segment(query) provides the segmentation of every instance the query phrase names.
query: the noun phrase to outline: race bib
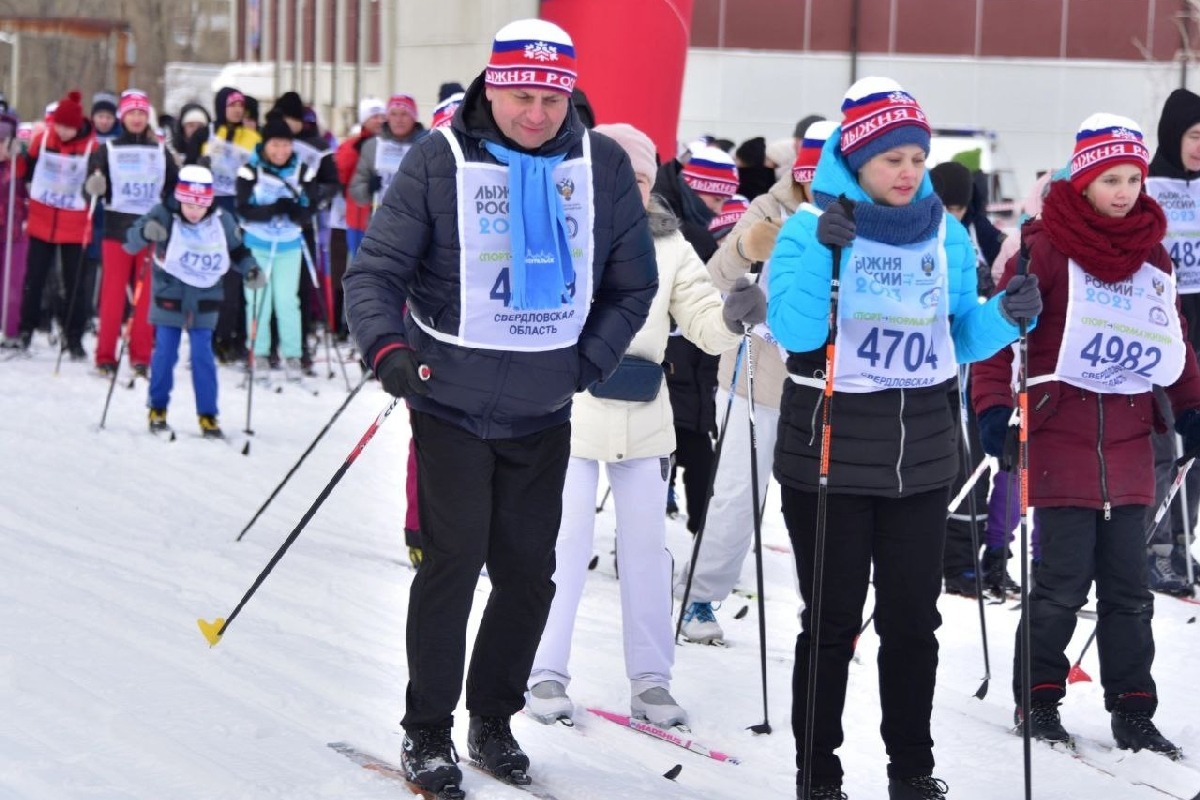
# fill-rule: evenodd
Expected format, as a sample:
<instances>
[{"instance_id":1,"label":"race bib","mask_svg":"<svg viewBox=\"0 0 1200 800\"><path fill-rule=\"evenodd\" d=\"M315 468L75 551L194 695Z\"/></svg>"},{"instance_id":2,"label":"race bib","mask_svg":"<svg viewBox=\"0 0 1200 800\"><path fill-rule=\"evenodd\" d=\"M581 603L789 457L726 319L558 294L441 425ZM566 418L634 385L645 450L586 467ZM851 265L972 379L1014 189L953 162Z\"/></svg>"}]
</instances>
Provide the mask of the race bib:
<instances>
[{"instance_id":1,"label":"race bib","mask_svg":"<svg viewBox=\"0 0 1200 800\"><path fill-rule=\"evenodd\" d=\"M388 140L377 138L375 153L374 170L380 176L381 186L377 195L382 199L399 168L402 159L412 147L412 143L400 143Z\"/></svg>"},{"instance_id":2,"label":"race bib","mask_svg":"<svg viewBox=\"0 0 1200 800\"><path fill-rule=\"evenodd\" d=\"M159 265L165 271L191 286L202 288L214 286L230 268L230 263L225 234L217 211L193 225L188 223L180 217L175 218L166 252Z\"/></svg>"},{"instance_id":3,"label":"race bib","mask_svg":"<svg viewBox=\"0 0 1200 800\"><path fill-rule=\"evenodd\" d=\"M1190 181L1162 178L1149 178L1146 183L1146 190L1162 207L1168 221L1167 234L1163 242L1174 264L1178 293L1183 294L1200 293L1200 181Z\"/></svg>"},{"instance_id":4,"label":"race bib","mask_svg":"<svg viewBox=\"0 0 1200 800\"><path fill-rule=\"evenodd\" d=\"M87 173L88 154L72 156L48 152L43 149L38 157L30 187L30 198L38 202L57 209L78 211L88 209L82 192Z\"/></svg>"},{"instance_id":5,"label":"race bib","mask_svg":"<svg viewBox=\"0 0 1200 800\"><path fill-rule=\"evenodd\" d=\"M140 216L146 213L159 202L165 180L166 168L165 154L161 147L128 145L114 146L110 143L107 148L108 166L112 199L108 206L110 210Z\"/></svg>"},{"instance_id":6,"label":"race bib","mask_svg":"<svg viewBox=\"0 0 1200 800\"><path fill-rule=\"evenodd\" d=\"M220 139L210 132L208 154L213 180L214 192L215 196L236 196L236 178L238 169L248 162L252 154L231 142Z\"/></svg>"}]
</instances>

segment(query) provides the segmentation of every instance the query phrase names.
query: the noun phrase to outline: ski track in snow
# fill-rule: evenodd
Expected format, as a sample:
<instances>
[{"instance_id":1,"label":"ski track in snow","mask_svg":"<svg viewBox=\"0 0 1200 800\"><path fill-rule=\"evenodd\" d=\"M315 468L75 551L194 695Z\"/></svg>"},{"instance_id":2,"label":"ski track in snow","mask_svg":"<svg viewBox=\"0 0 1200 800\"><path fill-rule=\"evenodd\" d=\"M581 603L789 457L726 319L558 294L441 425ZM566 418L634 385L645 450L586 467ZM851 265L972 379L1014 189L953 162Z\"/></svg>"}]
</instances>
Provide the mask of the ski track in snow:
<instances>
[{"instance_id":1,"label":"ski track in snow","mask_svg":"<svg viewBox=\"0 0 1200 800\"><path fill-rule=\"evenodd\" d=\"M53 377L54 351L43 348L32 357L0 363L0 541L5 563L0 588L0 683L5 699L0 728L0 800L382 799L410 796L395 782L362 769L325 745L340 740L398 762L405 681L404 618L411 571L402 537L408 430L404 413L394 413L216 646L209 649L195 621L227 616L388 400L375 384L365 387L240 544L234 538L346 397L342 377L310 379L321 394L255 392L251 454L239 455L246 399L235 370L220 369L222 428L237 440L232 446L198 439L186 357L180 359L169 417L180 438L169 444L146 434L145 385L115 389L105 431L97 429L108 384L87 375L91 364L63 363L61 376ZM613 500L597 518L595 552L601 557L581 604L571 665L577 727L543 726L520 714L513 729L531 758L533 779L561 800L612 798L793 798L795 774L790 719L790 677L798 607L792 561L773 484L763 530L770 720L775 733L756 737L745 728L763 721L756 600L733 596L718 613L730 647L678 646L673 691L691 715L694 739L741 758L738 766L711 761L589 715L587 705L625 712L629 700L621 647L618 583L613 579ZM993 604L986 609L992 665L989 695L981 702L972 697L984 675L975 602L943 596L940 671L933 720L937 774L951 784L951 798L1006 800L1022 796L1021 739L1011 734L1011 653L1018 614ZM1194 690L1200 631L1194 606L1158 597L1155 620L1160 728L1186 751L1200 792L1200 694ZM852 665L846 712L845 790L855 800L886 797L886 756L878 735L876 636L869 628L858 645L862 664ZM1034 797L1154 800L1161 794L1114 779L1049 748L1034 747ZM1062 713L1067 728L1100 744L1112 743L1099 683L1072 685ZM463 785L474 800L501 800L529 795L467 770ZM676 565L688 560L693 542L681 519L667 523ZM1081 621L1068 655L1076 657L1094 623ZM454 734L465 758L466 710L460 707ZM749 558L740 585L753 590L756 570ZM490 588L481 578L472 626ZM1094 679L1100 672L1094 649L1083 663ZM675 764L684 766L675 783L660 776Z\"/></svg>"}]
</instances>

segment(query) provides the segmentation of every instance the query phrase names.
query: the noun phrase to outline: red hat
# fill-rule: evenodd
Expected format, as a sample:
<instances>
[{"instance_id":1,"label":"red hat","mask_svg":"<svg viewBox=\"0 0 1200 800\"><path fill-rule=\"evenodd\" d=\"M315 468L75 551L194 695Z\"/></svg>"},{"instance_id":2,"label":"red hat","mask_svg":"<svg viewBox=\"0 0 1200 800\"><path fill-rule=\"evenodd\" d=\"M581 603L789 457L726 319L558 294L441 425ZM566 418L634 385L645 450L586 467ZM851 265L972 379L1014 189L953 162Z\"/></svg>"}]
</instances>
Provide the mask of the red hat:
<instances>
[{"instance_id":1,"label":"red hat","mask_svg":"<svg viewBox=\"0 0 1200 800\"><path fill-rule=\"evenodd\" d=\"M133 110L141 110L149 114L151 109L149 97L142 91L135 89L130 89L123 92L120 97L118 105L117 114L118 119L123 119L126 113Z\"/></svg>"},{"instance_id":2,"label":"red hat","mask_svg":"<svg viewBox=\"0 0 1200 800\"><path fill-rule=\"evenodd\" d=\"M571 94L577 78L575 51L571 37L558 25L539 19L523 19L505 25L495 36L491 56L485 71L485 85L501 88L521 87L553 90Z\"/></svg>"},{"instance_id":3,"label":"red hat","mask_svg":"<svg viewBox=\"0 0 1200 800\"><path fill-rule=\"evenodd\" d=\"M706 147L695 151L684 167L681 174L688 186L696 193L713 195L723 198L728 198L736 193L739 181L738 170L731 157L722 150L712 147Z\"/></svg>"},{"instance_id":4,"label":"red hat","mask_svg":"<svg viewBox=\"0 0 1200 800\"><path fill-rule=\"evenodd\" d=\"M457 92L449 96L437 105L434 109L431 128L435 128L442 127L450 124L457 109L462 103L465 96L464 92Z\"/></svg>"},{"instance_id":5,"label":"red hat","mask_svg":"<svg viewBox=\"0 0 1200 800\"><path fill-rule=\"evenodd\" d=\"M1103 113L1096 113L1085 119L1076 135L1076 142L1069 168L1071 185L1078 191L1082 191L1103 172L1118 164L1130 164L1139 168L1144 179L1148 173L1149 152L1143 142L1143 134L1137 123L1126 117Z\"/></svg>"},{"instance_id":6,"label":"red hat","mask_svg":"<svg viewBox=\"0 0 1200 800\"><path fill-rule=\"evenodd\" d=\"M842 105L843 119L841 125L840 149L852 171L856 172L874 156L899 146L912 144L920 146L927 154L930 148L931 128L923 111L915 99L893 80L879 77L867 77L859 80L847 90Z\"/></svg>"},{"instance_id":7,"label":"red hat","mask_svg":"<svg viewBox=\"0 0 1200 800\"><path fill-rule=\"evenodd\" d=\"M792 175L795 182L800 184L813 182L816 170L824 144L837 128L835 121L822 120L813 123L804 132L801 145L792 168Z\"/></svg>"},{"instance_id":8,"label":"red hat","mask_svg":"<svg viewBox=\"0 0 1200 800\"><path fill-rule=\"evenodd\" d=\"M175 190L175 198L181 203L188 203L208 207L212 205L214 196L213 181L210 169L197 165L186 165L179 172Z\"/></svg>"},{"instance_id":9,"label":"red hat","mask_svg":"<svg viewBox=\"0 0 1200 800\"><path fill-rule=\"evenodd\" d=\"M410 114L414 119L418 116L416 100L410 95L402 93L390 95L387 105L388 110L394 107L406 108Z\"/></svg>"},{"instance_id":10,"label":"red hat","mask_svg":"<svg viewBox=\"0 0 1200 800\"><path fill-rule=\"evenodd\" d=\"M738 221L745 214L749 207L749 200L744 196L735 194L724 201L720 213L711 220L708 227L709 231L718 238L729 232Z\"/></svg>"},{"instance_id":11,"label":"red hat","mask_svg":"<svg viewBox=\"0 0 1200 800\"><path fill-rule=\"evenodd\" d=\"M66 96L59 100L58 104L51 116L53 123L65 126L77 130L83 127L84 115L81 100L82 96L79 90L71 90Z\"/></svg>"}]
</instances>

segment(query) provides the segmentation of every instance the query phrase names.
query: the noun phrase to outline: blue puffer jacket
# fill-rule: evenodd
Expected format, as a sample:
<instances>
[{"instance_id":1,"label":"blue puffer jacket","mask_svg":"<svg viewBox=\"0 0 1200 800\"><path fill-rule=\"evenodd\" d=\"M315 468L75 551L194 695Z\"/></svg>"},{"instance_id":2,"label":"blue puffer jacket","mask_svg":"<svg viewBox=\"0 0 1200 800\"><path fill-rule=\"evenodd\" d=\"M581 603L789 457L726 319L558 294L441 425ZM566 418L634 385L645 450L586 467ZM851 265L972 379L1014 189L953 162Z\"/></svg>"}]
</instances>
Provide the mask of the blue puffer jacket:
<instances>
[{"instance_id":1,"label":"blue puffer jacket","mask_svg":"<svg viewBox=\"0 0 1200 800\"><path fill-rule=\"evenodd\" d=\"M836 393L833 404L830 483L832 492L898 497L949 487L958 471L958 422L949 402L955 381L921 389L892 389L868 393ZM831 294L832 250L816 241L817 215L801 211L788 219L781 230L770 262L768 320L772 333L789 352L788 371L809 378L824 371ZM952 337L958 363L969 363L988 357L1015 339L1019 329L1001 316L998 297L980 305L976 291L976 256L966 230L954 218L947 216L945 246L948 270ZM818 483L821 389L788 381L784 386L775 461L775 476L786 485L814 492ZM843 194L856 203L872 203L839 151L840 131L835 131L825 143L812 190L835 197ZM928 197L934 192L926 173L916 199ZM842 275L851 255L849 247L843 252Z\"/></svg>"},{"instance_id":2,"label":"blue puffer jacket","mask_svg":"<svg viewBox=\"0 0 1200 800\"><path fill-rule=\"evenodd\" d=\"M420 329L406 311L406 305L435 330L453 335L460 325L460 255L456 165L449 144L442 135L428 136L411 148L392 182L343 281L346 315L351 331L368 364L375 366L381 353L397 345L411 347L432 371L428 396L408 398L411 408L447 419L482 438L512 438L536 432L569 420L572 396L612 372L645 319L657 288L657 267L647 218L627 155L614 141L591 133L593 189L593 301L576 346L539 352L475 349L440 341ZM516 147L496 130L480 75L471 86L451 126L468 162L498 163L481 145L484 138ZM558 135L534 154L581 156L584 129L573 107Z\"/></svg>"}]
</instances>

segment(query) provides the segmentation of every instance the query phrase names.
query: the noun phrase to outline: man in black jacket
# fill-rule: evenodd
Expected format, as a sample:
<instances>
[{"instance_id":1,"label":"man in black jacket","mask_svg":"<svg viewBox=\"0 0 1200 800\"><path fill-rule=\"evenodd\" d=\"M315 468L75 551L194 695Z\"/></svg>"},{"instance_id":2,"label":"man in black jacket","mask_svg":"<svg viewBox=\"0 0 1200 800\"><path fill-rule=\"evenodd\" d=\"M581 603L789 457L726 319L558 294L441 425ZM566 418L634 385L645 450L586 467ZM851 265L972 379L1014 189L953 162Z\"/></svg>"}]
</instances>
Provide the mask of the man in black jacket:
<instances>
[{"instance_id":1,"label":"man in black jacket","mask_svg":"<svg viewBox=\"0 0 1200 800\"><path fill-rule=\"evenodd\" d=\"M528 759L510 734L509 718L523 707L525 684L553 596L554 549L569 448L569 418L572 396L612 372L646 316L658 283L653 245L629 158L614 141L586 132L570 102L576 64L571 39L561 28L542 20L512 22L497 34L488 68L471 85L451 124L415 144L403 160L344 279L347 319L358 346L388 392L408 400L416 449L424 559L411 587L407 632L408 679L403 760L409 780L430 791L455 793L461 780L450 735L463 678L467 621L480 569L486 565L492 589L475 642L467 682L469 756L508 781L527 782Z\"/></svg>"}]
</instances>

